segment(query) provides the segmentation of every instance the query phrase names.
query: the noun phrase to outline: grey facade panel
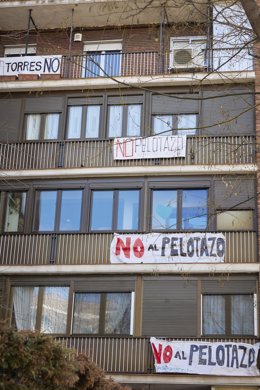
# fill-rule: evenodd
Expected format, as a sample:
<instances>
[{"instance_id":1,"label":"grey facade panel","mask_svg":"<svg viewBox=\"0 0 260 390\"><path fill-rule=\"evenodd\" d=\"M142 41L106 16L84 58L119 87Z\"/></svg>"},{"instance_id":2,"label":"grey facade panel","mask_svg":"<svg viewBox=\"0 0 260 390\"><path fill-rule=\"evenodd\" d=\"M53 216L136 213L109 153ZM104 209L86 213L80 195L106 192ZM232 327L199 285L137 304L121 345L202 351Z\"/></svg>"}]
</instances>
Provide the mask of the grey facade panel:
<instances>
[{"instance_id":1,"label":"grey facade panel","mask_svg":"<svg viewBox=\"0 0 260 390\"><path fill-rule=\"evenodd\" d=\"M254 134L254 98L253 89L251 92L249 87L239 87L217 88L214 91L210 90L203 90L203 96L204 100L202 100L200 122L201 129L200 133L204 135L226 136L244 134ZM209 98L219 94L219 98Z\"/></svg>"},{"instance_id":2,"label":"grey facade panel","mask_svg":"<svg viewBox=\"0 0 260 390\"><path fill-rule=\"evenodd\" d=\"M196 336L196 327L197 307L196 300L197 282L193 280L186 281L182 280L177 280L171 277L165 278L157 277L152 280L144 280L143 313L143 336L150 336L173 337L192 336Z\"/></svg>"},{"instance_id":3,"label":"grey facade panel","mask_svg":"<svg viewBox=\"0 0 260 390\"><path fill-rule=\"evenodd\" d=\"M215 209L227 209L231 207L238 209L254 209L256 200L255 197L255 182L253 178L246 178L241 176L233 178L227 177L223 177L215 180L214 184L215 200Z\"/></svg>"},{"instance_id":4,"label":"grey facade panel","mask_svg":"<svg viewBox=\"0 0 260 390\"><path fill-rule=\"evenodd\" d=\"M35 98L29 98L25 99L25 112L30 113L37 113L56 112L61 112L63 109L63 101L64 101L63 97L39 97Z\"/></svg>"},{"instance_id":5,"label":"grey facade panel","mask_svg":"<svg viewBox=\"0 0 260 390\"><path fill-rule=\"evenodd\" d=\"M75 279L74 284L74 291L87 291L92 292L90 291L103 292L112 292L135 291L135 277L108 277L110 278L104 277L94 278L81 278Z\"/></svg>"},{"instance_id":6,"label":"grey facade panel","mask_svg":"<svg viewBox=\"0 0 260 390\"><path fill-rule=\"evenodd\" d=\"M183 114L188 113L186 114L192 113L197 114L199 110L199 105L198 94L176 94L179 98L174 97L174 91L172 96L154 95L152 97L152 114Z\"/></svg>"},{"instance_id":7,"label":"grey facade panel","mask_svg":"<svg viewBox=\"0 0 260 390\"><path fill-rule=\"evenodd\" d=\"M205 293L214 294L245 294L256 293L257 286L256 285L256 280L235 280L223 279L219 278L218 280L217 276L215 279L204 281L202 283L202 293L207 294Z\"/></svg>"},{"instance_id":8,"label":"grey facade panel","mask_svg":"<svg viewBox=\"0 0 260 390\"><path fill-rule=\"evenodd\" d=\"M0 142L17 142L19 138L19 131L21 116L21 109L22 103L21 99L1 99L0 106Z\"/></svg>"}]
</instances>

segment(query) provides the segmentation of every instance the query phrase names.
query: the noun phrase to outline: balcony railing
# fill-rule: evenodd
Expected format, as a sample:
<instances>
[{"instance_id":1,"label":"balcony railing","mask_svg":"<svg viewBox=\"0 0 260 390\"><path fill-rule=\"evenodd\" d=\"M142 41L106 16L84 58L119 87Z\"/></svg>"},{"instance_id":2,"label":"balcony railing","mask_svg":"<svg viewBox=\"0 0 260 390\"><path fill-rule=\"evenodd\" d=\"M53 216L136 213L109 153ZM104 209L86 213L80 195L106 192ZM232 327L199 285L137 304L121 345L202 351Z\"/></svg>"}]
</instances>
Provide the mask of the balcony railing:
<instances>
[{"instance_id":1,"label":"balcony railing","mask_svg":"<svg viewBox=\"0 0 260 390\"><path fill-rule=\"evenodd\" d=\"M101 265L110 264L110 247L113 237L113 233L104 233L92 234L78 233L68 234L4 234L0 236L0 265L49 265L53 264L60 265ZM225 263L257 263L257 243L256 232L227 232L223 233L226 238L226 246Z\"/></svg>"},{"instance_id":2,"label":"balcony railing","mask_svg":"<svg viewBox=\"0 0 260 390\"><path fill-rule=\"evenodd\" d=\"M153 166L156 164L164 166L181 165L213 165L218 164L222 165L251 164L255 163L255 137L250 135L239 136L192 136L187 137L186 157L167 158L117 161L113 159L113 140L104 140L62 141L45 141L14 143L4 143L0 144L0 169L5 170L15 169L15 170L59 168L60 167L68 168L87 167L115 167L138 166Z\"/></svg>"},{"instance_id":3,"label":"balcony railing","mask_svg":"<svg viewBox=\"0 0 260 390\"><path fill-rule=\"evenodd\" d=\"M145 374L154 373L154 361L150 345L149 338L145 337L74 337L61 337L57 338L65 347L75 349L78 354L82 353L87 355L107 373L126 373ZM179 338L174 341L197 341L220 342L242 342L250 344L254 344L258 341L253 338L234 339L226 338Z\"/></svg>"}]
</instances>

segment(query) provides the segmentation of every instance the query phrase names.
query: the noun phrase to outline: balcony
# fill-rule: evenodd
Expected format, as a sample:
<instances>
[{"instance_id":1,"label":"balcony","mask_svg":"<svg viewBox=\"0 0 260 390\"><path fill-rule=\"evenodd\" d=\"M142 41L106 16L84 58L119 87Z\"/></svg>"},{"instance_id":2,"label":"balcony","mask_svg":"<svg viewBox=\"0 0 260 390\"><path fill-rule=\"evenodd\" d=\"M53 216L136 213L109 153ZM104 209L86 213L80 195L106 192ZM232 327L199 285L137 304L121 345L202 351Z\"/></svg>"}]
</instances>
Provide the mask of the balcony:
<instances>
[{"instance_id":1,"label":"balcony","mask_svg":"<svg viewBox=\"0 0 260 390\"><path fill-rule=\"evenodd\" d=\"M148 374L155 373L154 364L154 359L152 355L152 350L150 346L150 339L146 337L72 337L61 337L55 338L68 348L74 348L78 354L80 353L87 354L90 358L93 361L108 373L117 373ZM211 338L178 338L173 341L189 341L228 342L241 342L250 344L254 344L258 341L253 338L234 339L222 338L215 339Z\"/></svg>"},{"instance_id":2,"label":"balcony","mask_svg":"<svg viewBox=\"0 0 260 390\"><path fill-rule=\"evenodd\" d=\"M255 164L255 136L246 135L244 136L191 136L187 137L186 157L118 161L113 159L113 140L107 140L57 141L10 143L4 143L0 144L0 170L20 170L43 169L66 168L77 168L81 167L90 168L115 167L154 166L154 165L167 166L206 165L230 165Z\"/></svg>"},{"instance_id":3,"label":"balcony","mask_svg":"<svg viewBox=\"0 0 260 390\"><path fill-rule=\"evenodd\" d=\"M69 56L57 56L54 54L46 56L40 54L35 57L5 57L0 60L0 80L4 81L27 80L35 81L39 79L44 80L62 80L81 79L81 81L96 78L100 84L107 78L115 82L114 78L119 79L117 78L138 77L139 82L141 77L161 76L170 75L174 76L185 73L212 72L220 73L224 71L249 72L253 69L253 63L252 56L248 54L248 49L238 48L225 48L209 50L203 49L192 58L192 48L179 51L188 53L188 57L181 57L177 60L176 52L170 50L162 52L157 51L129 52L111 51ZM121 80L123 87L125 81Z\"/></svg>"},{"instance_id":4,"label":"balcony","mask_svg":"<svg viewBox=\"0 0 260 390\"><path fill-rule=\"evenodd\" d=\"M113 233L100 233L94 234L76 233L74 234L4 234L0 236L0 265L10 266L47 265L106 265L110 264L110 247L113 237ZM223 232L226 239L226 244L225 263L257 263L257 237L255 232L244 231L246 232Z\"/></svg>"}]
</instances>

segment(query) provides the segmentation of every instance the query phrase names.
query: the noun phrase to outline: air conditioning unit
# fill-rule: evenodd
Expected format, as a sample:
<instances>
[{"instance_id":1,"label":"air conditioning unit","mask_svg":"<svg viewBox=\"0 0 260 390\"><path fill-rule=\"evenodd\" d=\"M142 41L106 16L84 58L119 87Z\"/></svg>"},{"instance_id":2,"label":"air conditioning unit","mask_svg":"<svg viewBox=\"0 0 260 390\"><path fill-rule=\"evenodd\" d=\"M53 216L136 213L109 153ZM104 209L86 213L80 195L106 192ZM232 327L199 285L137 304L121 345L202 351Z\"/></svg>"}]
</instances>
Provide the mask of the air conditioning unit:
<instances>
[{"instance_id":1,"label":"air conditioning unit","mask_svg":"<svg viewBox=\"0 0 260 390\"><path fill-rule=\"evenodd\" d=\"M206 40L201 38L197 38L191 37L193 38L181 39L176 38L176 39L172 38L171 43L170 65L170 69L184 69L199 68L197 67L204 68L205 66L205 54Z\"/></svg>"},{"instance_id":2,"label":"air conditioning unit","mask_svg":"<svg viewBox=\"0 0 260 390\"><path fill-rule=\"evenodd\" d=\"M74 42L81 42L82 40L82 34L80 33L75 33L74 36Z\"/></svg>"}]
</instances>

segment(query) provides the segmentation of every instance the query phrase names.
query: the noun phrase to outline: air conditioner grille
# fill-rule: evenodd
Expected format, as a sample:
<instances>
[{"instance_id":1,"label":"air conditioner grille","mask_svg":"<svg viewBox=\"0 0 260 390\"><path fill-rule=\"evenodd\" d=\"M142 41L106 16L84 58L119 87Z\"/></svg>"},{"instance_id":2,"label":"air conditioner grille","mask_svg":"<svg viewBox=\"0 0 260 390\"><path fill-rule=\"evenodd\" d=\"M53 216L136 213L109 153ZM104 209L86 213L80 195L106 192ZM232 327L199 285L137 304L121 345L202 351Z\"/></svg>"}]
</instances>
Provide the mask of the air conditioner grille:
<instances>
[{"instance_id":1,"label":"air conditioner grille","mask_svg":"<svg viewBox=\"0 0 260 390\"><path fill-rule=\"evenodd\" d=\"M188 64L188 63L192 61L192 50L182 49L178 49L180 50L176 50L174 54L174 60L177 64L182 65Z\"/></svg>"}]
</instances>

